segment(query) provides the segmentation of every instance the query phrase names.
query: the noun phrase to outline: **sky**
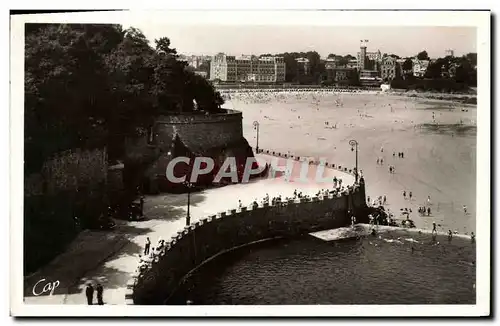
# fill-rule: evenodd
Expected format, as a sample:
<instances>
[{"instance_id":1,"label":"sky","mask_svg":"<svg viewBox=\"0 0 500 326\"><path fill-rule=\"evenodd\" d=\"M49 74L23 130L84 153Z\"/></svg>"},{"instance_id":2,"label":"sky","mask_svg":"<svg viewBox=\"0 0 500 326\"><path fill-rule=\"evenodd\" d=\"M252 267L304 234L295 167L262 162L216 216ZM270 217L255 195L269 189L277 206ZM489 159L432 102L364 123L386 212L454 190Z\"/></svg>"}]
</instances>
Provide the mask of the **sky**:
<instances>
[{"instance_id":1,"label":"sky","mask_svg":"<svg viewBox=\"0 0 500 326\"><path fill-rule=\"evenodd\" d=\"M413 56L425 49L431 58L444 57L446 49L453 49L456 56L476 51L476 27L462 27L392 26L388 27L380 26L324 26L242 25L165 25L141 23L132 25L140 29L151 42L160 37L168 37L171 41L171 46L177 49L179 54L212 55L221 52L232 55L316 51L324 58L331 53L343 55L350 54L355 55L359 50L360 40L368 40L367 52L376 52L379 48L382 53L395 54L404 57Z\"/></svg>"}]
</instances>

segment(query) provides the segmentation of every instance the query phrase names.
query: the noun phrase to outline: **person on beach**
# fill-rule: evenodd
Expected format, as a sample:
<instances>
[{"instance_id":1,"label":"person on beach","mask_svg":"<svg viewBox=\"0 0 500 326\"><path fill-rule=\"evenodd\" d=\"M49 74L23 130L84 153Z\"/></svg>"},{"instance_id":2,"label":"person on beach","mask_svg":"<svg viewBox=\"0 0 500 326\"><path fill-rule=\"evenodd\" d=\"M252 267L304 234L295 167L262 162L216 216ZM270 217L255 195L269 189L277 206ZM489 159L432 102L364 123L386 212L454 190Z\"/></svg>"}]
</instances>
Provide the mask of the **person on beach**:
<instances>
[{"instance_id":1,"label":"person on beach","mask_svg":"<svg viewBox=\"0 0 500 326\"><path fill-rule=\"evenodd\" d=\"M386 195L384 195L383 198L383 204L386 205L387 199Z\"/></svg>"},{"instance_id":2,"label":"person on beach","mask_svg":"<svg viewBox=\"0 0 500 326\"><path fill-rule=\"evenodd\" d=\"M150 251L151 242L149 237L147 237L145 244L144 252L144 256L148 255Z\"/></svg>"},{"instance_id":3,"label":"person on beach","mask_svg":"<svg viewBox=\"0 0 500 326\"><path fill-rule=\"evenodd\" d=\"M380 164L383 165L383 158L380 159Z\"/></svg>"},{"instance_id":4,"label":"person on beach","mask_svg":"<svg viewBox=\"0 0 500 326\"><path fill-rule=\"evenodd\" d=\"M242 208L242 204L241 200L238 200L238 208L242 209L240 208Z\"/></svg>"},{"instance_id":5,"label":"person on beach","mask_svg":"<svg viewBox=\"0 0 500 326\"><path fill-rule=\"evenodd\" d=\"M464 205L463 206L464 215L467 215L467 207L468 206Z\"/></svg>"},{"instance_id":6,"label":"person on beach","mask_svg":"<svg viewBox=\"0 0 500 326\"><path fill-rule=\"evenodd\" d=\"M412 200L412 193L410 190L409 195L409 199Z\"/></svg>"},{"instance_id":7,"label":"person on beach","mask_svg":"<svg viewBox=\"0 0 500 326\"><path fill-rule=\"evenodd\" d=\"M92 305L93 303L93 297L94 289L91 283L89 282L87 285L85 292L85 293L87 300L88 305Z\"/></svg>"},{"instance_id":8,"label":"person on beach","mask_svg":"<svg viewBox=\"0 0 500 326\"><path fill-rule=\"evenodd\" d=\"M403 196L406 201L406 191L403 191Z\"/></svg>"},{"instance_id":9,"label":"person on beach","mask_svg":"<svg viewBox=\"0 0 500 326\"><path fill-rule=\"evenodd\" d=\"M370 205L371 202L370 201L370 196L367 196L367 201Z\"/></svg>"},{"instance_id":10,"label":"person on beach","mask_svg":"<svg viewBox=\"0 0 500 326\"><path fill-rule=\"evenodd\" d=\"M474 232L471 232L471 242L475 242L475 236Z\"/></svg>"},{"instance_id":11,"label":"person on beach","mask_svg":"<svg viewBox=\"0 0 500 326\"><path fill-rule=\"evenodd\" d=\"M395 157L395 152L393 152L393 157Z\"/></svg>"},{"instance_id":12,"label":"person on beach","mask_svg":"<svg viewBox=\"0 0 500 326\"><path fill-rule=\"evenodd\" d=\"M401 152L401 158L405 159L404 158L404 152Z\"/></svg>"},{"instance_id":13,"label":"person on beach","mask_svg":"<svg viewBox=\"0 0 500 326\"><path fill-rule=\"evenodd\" d=\"M427 198L427 204L430 205L431 203L430 194Z\"/></svg>"},{"instance_id":14,"label":"person on beach","mask_svg":"<svg viewBox=\"0 0 500 326\"><path fill-rule=\"evenodd\" d=\"M428 216L432 215L431 214L431 208L429 207L428 206L427 211Z\"/></svg>"},{"instance_id":15,"label":"person on beach","mask_svg":"<svg viewBox=\"0 0 500 326\"><path fill-rule=\"evenodd\" d=\"M377 165L381 164L380 163L380 159L378 157L377 159Z\"/></svg>"},{"instance_id":16,"label":"person on beach","mask_svg":"<svg viewBox=\"0 0 500 326\"><path fill-rule=\"evenodd\" d=\"M432 234L437 234L437 229L436 222L433 222L432 225L433 225Z\"/></svg>"},{"instance_id":17,"label":"person on beach","mask_svg":"<svg viewBox=\"0 0 500 326\"><path fill-rule=\"evenodd\" d=\"M453 236L453 234L451 230L449 230L448 233L448 239L451 240Z\"/></svg>"}]
</instances>

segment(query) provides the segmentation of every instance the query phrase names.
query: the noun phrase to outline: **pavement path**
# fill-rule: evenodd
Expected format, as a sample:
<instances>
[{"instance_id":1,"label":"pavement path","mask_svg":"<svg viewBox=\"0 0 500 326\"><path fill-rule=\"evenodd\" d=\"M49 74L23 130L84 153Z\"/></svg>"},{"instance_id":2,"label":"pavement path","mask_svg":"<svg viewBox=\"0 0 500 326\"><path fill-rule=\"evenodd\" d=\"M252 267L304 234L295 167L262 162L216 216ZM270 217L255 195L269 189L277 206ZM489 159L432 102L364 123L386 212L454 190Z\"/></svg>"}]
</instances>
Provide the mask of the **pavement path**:
<instances>
[{"instance_id":1,"label":"pavement path","mask_svg":"<svg viewBox=\"0 0 500 326\"><path fill-rule=\"evenodd\" d=\"M163 194L154 196L147 196L145 200L144 212L147 219L143 221L133 222L117 220L117 226L113 232L82 232L66 251L49 264L25 280L25 303L34 304L87 304L83 291L87 282L100 283L104 286L104 304L124 304L125 300L126 283L137 266L146 238L150 237L153 248L159 238L168 239L185 226L187 194ZM240 184L206 190L192 194L190 212L193 223L201 218L237 207L239 199L246 206L256 199L260 201L267 193L271 197L279 195L292 197L296 188L305 195L315 195L319 189L331 188L331 183L325 184L313 180L318 168L313 165L308 167L308 182L301 182L294 179L286 181L284 176L253 181L246 184ZM60 284L53 295L33 296L33 286L42 279L52 282L57 280ZM354 180L353 176L327 167L322 175L329 180L335 176L343 179L343 184L352 184ZM269 162L276 158L260 154L256 156L260 162ZM299 175L301 167L300 163L294 161L294 175ZM285 165L284 161L277 164ZM40 291L37 287L36 292Z\"/></svg>"}]
</instances>

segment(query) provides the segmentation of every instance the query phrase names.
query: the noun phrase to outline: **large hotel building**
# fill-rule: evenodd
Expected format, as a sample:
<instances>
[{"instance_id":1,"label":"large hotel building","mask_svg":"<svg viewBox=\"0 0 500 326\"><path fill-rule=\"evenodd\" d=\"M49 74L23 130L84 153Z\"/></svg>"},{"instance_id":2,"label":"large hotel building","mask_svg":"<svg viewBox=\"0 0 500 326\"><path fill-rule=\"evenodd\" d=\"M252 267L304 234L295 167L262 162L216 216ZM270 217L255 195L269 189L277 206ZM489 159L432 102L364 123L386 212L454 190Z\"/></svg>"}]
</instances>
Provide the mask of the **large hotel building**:
<instances>
[{"instance_id":1,"label":"large hotel building","mask_svg":"<svg viewBox=\"0 0 500 326\"><path fill-rule=\"evenodd\" d=\"M219 80L225 82L247 82L268 83L285 82L285 65L283 57L260 57L245 55L238 57L225 55L224 53L220 53L212 57L210 64L210 80Z\"/></svg>"}]
</instances>

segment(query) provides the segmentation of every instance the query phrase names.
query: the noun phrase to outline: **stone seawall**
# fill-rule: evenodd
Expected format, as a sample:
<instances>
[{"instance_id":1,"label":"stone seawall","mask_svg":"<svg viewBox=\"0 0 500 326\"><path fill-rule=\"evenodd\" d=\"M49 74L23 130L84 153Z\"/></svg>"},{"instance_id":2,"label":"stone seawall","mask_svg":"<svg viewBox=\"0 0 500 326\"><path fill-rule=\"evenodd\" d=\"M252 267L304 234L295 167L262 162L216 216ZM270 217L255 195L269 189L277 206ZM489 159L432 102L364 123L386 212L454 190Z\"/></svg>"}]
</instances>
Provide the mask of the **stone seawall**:
<instances>
[{"instance_id":1,"label":"stone seawall","mask_svg":"<svg viewBox=\"0 0 500 326\"><path fill-rule=\"evenodd\" d=\"M349 191L340 194L321 197L303 198L273 205L266 204L224 212L211 216L185 228L146 258L139 267L127 286L126 300L128 304L148 305L164 303L175 291L187 275L207 260L224 251L260 240L281 237L288 237L302 235L321 230L345 226L350 224L350 211L361 221L366 209L364 180L357 184Z\"/></svg>"}]
</instances>

